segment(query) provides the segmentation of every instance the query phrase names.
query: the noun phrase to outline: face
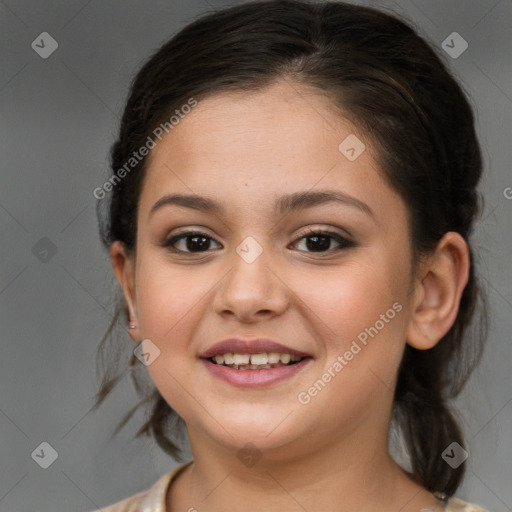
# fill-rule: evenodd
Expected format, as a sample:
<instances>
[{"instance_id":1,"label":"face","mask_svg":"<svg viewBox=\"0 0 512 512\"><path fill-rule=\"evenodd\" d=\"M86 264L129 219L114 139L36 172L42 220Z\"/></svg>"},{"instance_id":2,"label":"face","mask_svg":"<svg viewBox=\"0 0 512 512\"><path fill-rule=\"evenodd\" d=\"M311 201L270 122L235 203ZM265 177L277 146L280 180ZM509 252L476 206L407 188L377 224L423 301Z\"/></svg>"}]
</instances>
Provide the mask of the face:
<instances>
[{"instance_id":1,"label":"face","mask_svg":"<svg viewBox=\"0 0 512 512\"><path fill-rule=\"evenodd\" d=\"M127 296L137 328L136 338L149 340L161 353L147 368L162 396L186 421L189 431L226 447L238 448L249 442L275 455L316 451L348 436L363 435L372 441L385 438L397 370L404 348L411 307L411 253L407 212L404 202L383 179L369 138L336 112L325 96L298 84L280 82L256 93L219 94L200 102L151 152L139 204L136 255L132 260L135 288ZM248 341L265 338L308 356L293 370L212 368L214 364L199 356L215 344L230 337ZM174 194L199 196L216 204L216 210L204 209L205 201L192 204L161 199ZM266 382L248 374L267 371L280 377ZM303 201L292 200L304 193ZM357 146L355 136L366 147ZM231 381L222 377L237 374Z\"/></svg>"}]
</instances>

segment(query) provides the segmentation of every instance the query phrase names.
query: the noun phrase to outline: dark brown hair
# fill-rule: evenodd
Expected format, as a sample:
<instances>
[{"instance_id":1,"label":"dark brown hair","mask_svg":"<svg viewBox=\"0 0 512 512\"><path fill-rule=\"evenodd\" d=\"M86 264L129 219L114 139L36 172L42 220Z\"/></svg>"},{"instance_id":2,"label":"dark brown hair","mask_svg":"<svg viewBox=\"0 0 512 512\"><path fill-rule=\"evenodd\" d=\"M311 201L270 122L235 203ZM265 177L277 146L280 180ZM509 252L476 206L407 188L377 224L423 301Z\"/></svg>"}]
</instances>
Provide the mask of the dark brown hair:
<instances>
[{"instance_id":1,"label":"dark brown hair","mask_svg":"<svg viewBox=\"0 0 512 512\"><path fill-rule=\"evenodd\" d=\"M208 14L188 25L163 46L143 65L132 83L118 137L111 150L111 170L114 175L147 140L154 130L192 97L199 101L218 92L258 90L283 78L317 88L332 99L332 103L373 142L383 175L408 205L414 262L431 251L446 232L455 230L468 240L480 204L476 188L481 175L482 161L472 110L464 93L433 48L405 21L379 10L339 2L311 3L292 0L254 1ZM486 333L485 298L477 282L473 262L454 325L433 349L421 351L406 345L394 398L394 418L407 444L413 477L428 490L453 494L463 479L464 464L453 470L440 455L453 440L464 446L463 434L447 401L458 395L480 357ZM136 436L153 434L158 444L177 460L181 460L178 438L183 436L183 421L155 389L143 389L133 353L129 362L107 353L107 344L123 310L128 321L126 307L121 300L98 352L98 367L102 366L102 382L95 401L98 407L123 375L128 362L134 383L142 399L124 418L116 432L143 403L151 406L151 414ZM147 159L143 158L113 188L108 197L97 202L102 242L107 248L118 239L129 249L136 252L137 207Z\"/></svg>"}]
</instances>

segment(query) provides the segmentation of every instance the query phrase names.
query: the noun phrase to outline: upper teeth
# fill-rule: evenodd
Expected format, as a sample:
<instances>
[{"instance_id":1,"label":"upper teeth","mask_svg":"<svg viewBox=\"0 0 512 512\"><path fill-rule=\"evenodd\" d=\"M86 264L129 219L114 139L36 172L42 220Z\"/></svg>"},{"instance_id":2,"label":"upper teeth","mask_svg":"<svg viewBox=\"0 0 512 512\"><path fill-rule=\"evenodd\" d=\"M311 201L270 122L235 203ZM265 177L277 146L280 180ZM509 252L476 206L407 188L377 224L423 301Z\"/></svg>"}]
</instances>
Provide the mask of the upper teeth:
<instances>
[{"instance_id":1,"label":"upper teeth","mask_svg":"<svg viewBox=\"0 0 512 512\"><path fill-rule=\"evenodd\" d=\"M222 355L215 355L213 358L217 364L231 364L240 365L244 364L261 365L282 363L287 364L291 361L295 362L303 359L299 356L283 353L270 353L248 354L239 354L227 353Z\"/></svg>"}]
</instances>

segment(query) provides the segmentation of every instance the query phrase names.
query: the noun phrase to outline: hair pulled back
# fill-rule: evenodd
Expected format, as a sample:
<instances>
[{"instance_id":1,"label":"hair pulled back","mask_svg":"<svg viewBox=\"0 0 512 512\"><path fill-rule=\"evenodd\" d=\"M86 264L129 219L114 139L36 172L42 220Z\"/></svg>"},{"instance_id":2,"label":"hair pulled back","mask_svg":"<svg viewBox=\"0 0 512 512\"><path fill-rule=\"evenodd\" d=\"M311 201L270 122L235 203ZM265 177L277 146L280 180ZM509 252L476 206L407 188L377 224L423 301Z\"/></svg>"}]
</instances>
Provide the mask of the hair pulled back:
<instances>
[{"instance_id":1,"label":"hair pulled back","mask_svg":"<svg viewBox=\"0 0 512 512\"><path fill-rule=\"evenodd\" d=\"M378 10L339 2L311 3L292 0L253 1L200 17L167 42L143 65L132 84L122 118L119 135L111 150L111 170L114 175L144 145L155 129L192 97L197 101L219 92L261 89L282 78L312 86L328 94L336 108L372 140L383 175L407 204L410 218L411 238L415 261L432 250L447 231L459 232L468 242L479 206L478 185L483 165L472 110L464 93L433 49L406 22ZM394 417L408 447L413 477L428 490L453 494L461 482L465 464L453 469L441 459L441 453L453 440L464 446L462 431L447 402L461 390L481 354L486 328L484 301L472 263L468 283L462 295L459 312L452 328L433 349L421 351L406 345L394 398ZM98 200L101 240L107 248L118 239L135 252L137 207L145 172L146 157L141 159L113 188L107 200ZM116 432L143 403L151 404L151 416L136 435L151 434L165 451L180 461L176 437L184 422L156 390L144 390L137 377L133 380L143 398L125 417ZM96 405L101 404L123 374L114 375L104 356L105 369ZM121 304L100 347L100 352L124 308ZM134 369L136 356L132 355L129 364Z\"/></svg>"}]
</instances>

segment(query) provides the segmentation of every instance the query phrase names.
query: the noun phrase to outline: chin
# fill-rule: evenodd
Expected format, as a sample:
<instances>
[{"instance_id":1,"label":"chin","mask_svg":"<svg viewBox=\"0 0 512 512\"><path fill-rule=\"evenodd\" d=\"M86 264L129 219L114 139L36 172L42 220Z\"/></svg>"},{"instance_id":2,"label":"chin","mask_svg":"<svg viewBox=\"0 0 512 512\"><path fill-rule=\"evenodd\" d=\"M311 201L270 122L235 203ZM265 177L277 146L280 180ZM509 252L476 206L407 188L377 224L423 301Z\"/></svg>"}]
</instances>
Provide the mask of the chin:
<instances>
[{"instance_id":1,"label":"chin","mask_svg":"<svg viewBox=\"0 0 512 512\"><path fill-rule=\"evenodd\" d=\"M220 427L217 423L214 427L214 432L210 432L210 436L215 438L219 442L229 448L237 451L249 443L262 452L269 450L274 451L279 448L289 444L292 440L296 438L291 432L289 423L285 428L283 420L287 414L276 417L270 416L265 419L261 418L257 422L254 417L237 416L236 418L224 418Z\"/></svg>"}]
</instances>

